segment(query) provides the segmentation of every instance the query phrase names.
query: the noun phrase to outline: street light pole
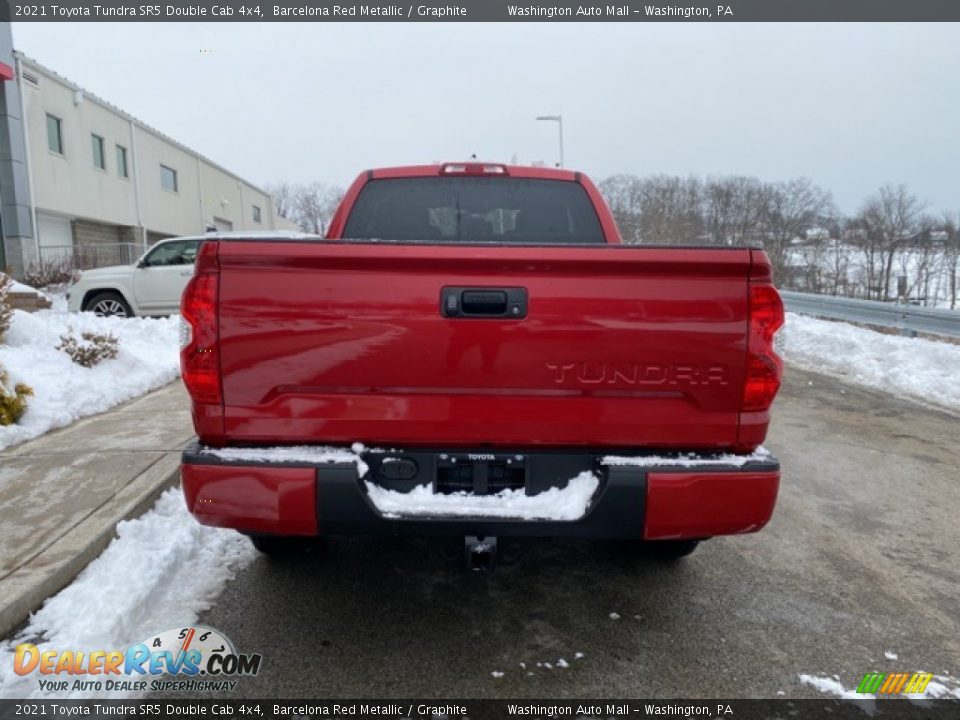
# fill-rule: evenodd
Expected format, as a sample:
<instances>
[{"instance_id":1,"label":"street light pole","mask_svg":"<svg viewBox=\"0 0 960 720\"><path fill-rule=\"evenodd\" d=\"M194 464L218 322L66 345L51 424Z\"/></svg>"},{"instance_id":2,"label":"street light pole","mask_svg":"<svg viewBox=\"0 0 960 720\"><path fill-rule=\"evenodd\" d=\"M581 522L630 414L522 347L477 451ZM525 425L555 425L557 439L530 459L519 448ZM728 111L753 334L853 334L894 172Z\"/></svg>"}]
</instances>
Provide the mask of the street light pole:
<instances>
[{"instance_id":1,"label":"street light pole","mask_svg":"<svg viewBox=\"0 0 960 720\"><path fill-rule=\"evenodd\" d=\"M539 121L553 121L558 123L559 139L559 167L564 168L564 155L563 132L563 122L562 115L548 115L546 116L537 116L535 119Z\"/></svg>"}]
</instances>

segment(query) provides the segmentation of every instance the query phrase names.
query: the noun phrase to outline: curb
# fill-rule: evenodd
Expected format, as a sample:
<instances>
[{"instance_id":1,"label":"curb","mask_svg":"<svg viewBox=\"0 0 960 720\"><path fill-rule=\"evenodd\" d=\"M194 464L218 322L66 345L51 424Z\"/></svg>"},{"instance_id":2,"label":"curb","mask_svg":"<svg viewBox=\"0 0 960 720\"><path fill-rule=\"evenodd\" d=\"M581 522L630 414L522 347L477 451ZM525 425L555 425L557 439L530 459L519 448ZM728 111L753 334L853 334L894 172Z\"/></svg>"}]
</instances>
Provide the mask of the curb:
<instances>
[{"instance_id":1,"label":"curb","mask_svg":"<svg viewBox=\"0 0 960 720\"><path fill-rule=\"evenodd\" d=\"M164 454L114 496L56 541L0 582L0 638L7 636L24 622L49 598L71 583L89 563L101 554L116 536L116 525L121 521L134 518L148 510L165 490L177 484L179 477L180 452Z\"/></svg>"}]
</instances>

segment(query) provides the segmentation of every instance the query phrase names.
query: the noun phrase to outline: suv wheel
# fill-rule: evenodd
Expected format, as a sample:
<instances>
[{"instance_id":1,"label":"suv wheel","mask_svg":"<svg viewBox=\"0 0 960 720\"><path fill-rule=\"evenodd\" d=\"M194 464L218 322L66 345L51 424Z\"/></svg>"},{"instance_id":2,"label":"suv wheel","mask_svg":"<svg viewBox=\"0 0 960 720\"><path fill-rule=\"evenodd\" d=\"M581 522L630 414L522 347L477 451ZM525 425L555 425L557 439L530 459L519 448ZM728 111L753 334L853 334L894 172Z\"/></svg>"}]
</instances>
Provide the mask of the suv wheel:
<instances>
[{"instance_id":1,"label":"suv wheel","mask_svg":"<svg viewBox=\"0 0 960 720\"><path fill-rule=\"evenodd\" d=\"M124 317L132 317L133 313L131 308L120 293L112 292L101 292L93 296L87 303L85 309L92 312L101 317L111 316Z\"/></svg>"}]
</instances>

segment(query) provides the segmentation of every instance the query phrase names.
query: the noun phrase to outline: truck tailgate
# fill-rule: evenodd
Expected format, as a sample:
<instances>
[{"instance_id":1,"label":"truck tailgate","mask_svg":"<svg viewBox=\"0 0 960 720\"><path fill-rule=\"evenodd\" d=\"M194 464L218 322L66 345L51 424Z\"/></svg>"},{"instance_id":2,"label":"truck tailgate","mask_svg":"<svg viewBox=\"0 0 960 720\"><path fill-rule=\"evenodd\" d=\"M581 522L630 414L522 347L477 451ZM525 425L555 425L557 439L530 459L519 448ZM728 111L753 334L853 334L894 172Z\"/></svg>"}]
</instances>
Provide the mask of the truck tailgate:
<instances>
[{"instance_id":1,"label":"truck tailgate","mask_svg":"<svg viewBox=\"0 0 960 720\"><path fill-rule=\"evenodd\" d=\"M588 446L708 449L735 445L746 355L750 250L742 248L657 248L637 246L490 246L260 240L219 242L219 325L225 438L228 443L273 444L348 444L357 441L376 446ZM525 318L444 317L440 294L449 288L525 288L527 301Z\"/></svg>"}]
</instances>

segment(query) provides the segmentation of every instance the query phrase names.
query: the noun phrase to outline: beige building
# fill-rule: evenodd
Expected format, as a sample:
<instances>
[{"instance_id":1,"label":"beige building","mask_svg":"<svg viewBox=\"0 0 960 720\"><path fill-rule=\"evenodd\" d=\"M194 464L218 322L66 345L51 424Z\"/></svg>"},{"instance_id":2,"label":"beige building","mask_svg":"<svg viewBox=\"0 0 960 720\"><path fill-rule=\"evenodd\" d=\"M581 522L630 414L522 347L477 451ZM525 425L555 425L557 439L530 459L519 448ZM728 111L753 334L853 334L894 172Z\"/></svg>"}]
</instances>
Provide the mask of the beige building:
<instances>
[{"instance_id":1,"label":"beige building","mask_svg":"<svg viewBox=\"0 0 960 720\"><path fill-rule=\"evenodd\" d=\"M21 125L25 179L16 203L24 209L36 233L21 233L17 242L11 243L5 232L6 264L23 269L40 260L53 261L82 253L86 264L105 264L92 259L92 254L106 254L109 261L131 262L147 245L165 237L197 234L205 231L297 229L292 222L275 215L272 200L265 191L147 125L21 53L13 51L15 77L5 83L6 94L16 91L25 122Z\"/></svg>"}]
</instances>

